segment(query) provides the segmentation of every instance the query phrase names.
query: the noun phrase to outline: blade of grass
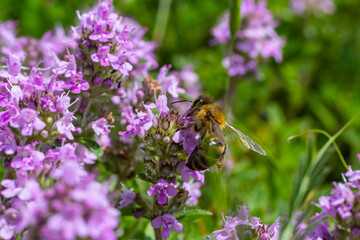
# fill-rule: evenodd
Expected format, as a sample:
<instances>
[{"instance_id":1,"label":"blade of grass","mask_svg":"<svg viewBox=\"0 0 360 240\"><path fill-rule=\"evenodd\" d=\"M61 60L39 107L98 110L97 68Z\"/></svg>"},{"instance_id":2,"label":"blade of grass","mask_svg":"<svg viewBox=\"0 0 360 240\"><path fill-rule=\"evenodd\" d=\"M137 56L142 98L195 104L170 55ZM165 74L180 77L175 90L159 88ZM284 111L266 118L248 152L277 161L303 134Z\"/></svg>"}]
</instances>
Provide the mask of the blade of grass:
<instances>
[{"instance_id":1,"label":"blade of grass","mask_svg":"<svg viewBox=\"0 0 360 240\"><path fill-rule=\"evenodd\" d=\"M293 199L290 204L290 210L288 214L288 218L291 219L292 216L294 216L294 212L299 210L301 206L303 201L306 197L306 194L310 192L310 188L313 184L312 180L314 180L313 178L316 168L321 161L325 154L328 149L343 132L355 121L355 119L359 117L360 113L359 111L355 116L350 119L337 133L332 136L328 135L330 138L322 147L312 160L306 170L305 174L299 183L299 187ZM281 239L289 239L293 231L294 226L292 224L288 224L291 220L285 225L285 230L282 232ZM325 131L323 132L320 130L315 129L315 132L318 132L324 134ZM345 161L342 161L344 165L347 168ZM290 140L297 136L290 137ZM338 155L340 151L337 147ZM300 134L301 135L304 133Z\"/></svg>"}]
</instances>

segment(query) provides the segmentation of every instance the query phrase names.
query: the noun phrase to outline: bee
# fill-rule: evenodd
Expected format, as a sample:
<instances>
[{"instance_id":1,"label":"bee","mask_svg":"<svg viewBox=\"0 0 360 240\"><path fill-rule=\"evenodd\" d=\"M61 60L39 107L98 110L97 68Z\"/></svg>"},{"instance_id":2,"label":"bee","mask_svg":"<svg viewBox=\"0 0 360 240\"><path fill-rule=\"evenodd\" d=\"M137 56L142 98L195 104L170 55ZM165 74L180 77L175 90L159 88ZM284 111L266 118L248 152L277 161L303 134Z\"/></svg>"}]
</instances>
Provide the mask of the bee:
<instances>
[{"instance_id":1,"label":"bee","mask_svg":"<svg viewBox=\"0 0 360 240\"><path fill-rule=\"evenodd\" d=\"M199 133L200 137L197 142L195 148L186 162L186 166L192 170L198 171L207 169L216 163L219 170L222 171L222 167L224 163L224 157L227 146L226 143L226 138L223 130L228 130L237 136L245 147L254 151L262 155L266 156L266 153L262 147L247 135L226 122L223 112L218 106L214 104L209 96L203 95L199 95L192 103L186 117L193 117L194 122L189 125L189 127L193 127L195 131Z\"/></svg>"}]
</instances>

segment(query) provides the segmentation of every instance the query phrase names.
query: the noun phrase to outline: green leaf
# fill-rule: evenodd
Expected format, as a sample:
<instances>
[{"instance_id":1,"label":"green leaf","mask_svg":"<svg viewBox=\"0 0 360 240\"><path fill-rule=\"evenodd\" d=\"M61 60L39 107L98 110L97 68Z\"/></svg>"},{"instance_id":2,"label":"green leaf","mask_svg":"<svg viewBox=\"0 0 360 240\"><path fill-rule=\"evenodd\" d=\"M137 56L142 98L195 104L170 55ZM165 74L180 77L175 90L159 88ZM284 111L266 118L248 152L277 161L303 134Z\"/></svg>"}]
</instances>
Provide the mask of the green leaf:
<instances>
[{"instance_id":1,"label":"green leaf","mask_svg":"<svg viewBox=\"0 0 360 240\"><path fill-rule=\"evenodd\" d=\"M207 216L211 216L212 214L212 212L206 210L200 209L193 209L187 208L183 210L175 213L172 215L179 220L184 221L191 221Z\"/></svg>"},{"instance_id":2,"label":"green leaf","mask_svg":"<svg viewBox=\"0 0 360 240\"><path fill-rule=\"evenodd\" d=\"M79 141L79 143L83 144L86 147L92 152L99 158L101 158L103 154L103 150L99 144L93 140L87 139L84 139Z\"/></svg>"},{"instance_id":3,"label":"green leaf","mask_svg":"<svg viewBox=\"0 0 360 240\"><path fill-rule=\"evenodd\" d=\"M151 240L155 239L155 234L154 229L151 224L152 223L149 223L146 228L145 231L145 239L147 240Z\"/></svg>"}]
</instances>

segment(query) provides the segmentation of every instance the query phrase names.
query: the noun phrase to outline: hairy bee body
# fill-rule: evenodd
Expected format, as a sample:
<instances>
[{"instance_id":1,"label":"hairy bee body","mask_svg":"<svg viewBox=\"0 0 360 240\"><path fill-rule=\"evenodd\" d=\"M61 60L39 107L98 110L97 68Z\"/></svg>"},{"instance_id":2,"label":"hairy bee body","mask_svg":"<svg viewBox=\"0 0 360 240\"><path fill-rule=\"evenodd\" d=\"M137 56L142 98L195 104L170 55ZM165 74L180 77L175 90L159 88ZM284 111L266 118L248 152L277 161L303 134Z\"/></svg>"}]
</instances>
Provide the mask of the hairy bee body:
<instances>
[{"instance_id":1,"label":"hairy bee body","mask_svg":"<svg viewBox=\"0 0 360 240\"><path fill-rule=\"evenodd\" d=\"M212 103L209 97L205 96L200 96L195 99L189 111L188 116L192 116L194 120L194 130L200 133L200 137L194 150L187 161L186 166L193 170L199 171L207 169L216 163L220 166L222 165L226 148L226 141L225 136L221 129L225 127L225 118L220 108Z\"/></svg>"},{"instance_id":2,"label":"hairy bee body","mask_svg":"<svg viewBox=\"0 0 360 240\"><path fill-rule=\"evenodd\" d=\"M193 170L199 171L207 169L216 163L222 165L226 148L225 138L221 139L214 135L209 133L205 133L207 134L199 139L196 146L188 160L186 166Z\"/></svg>"},{"instance_id":3,"label":"hairy bee body","mask_svg":"<svg viewBox=\"0 0 360 240\"><path fill-rule=\"evenodd\" d=\"M193 170L199 171L207 169L216 163L220 171L221 171L224 161L224 156L226 149L226 137L222 130L226 128L235 133L246 147L263 155L267 155L266 154L262 147L244 133L227 123L223 114L220 108L212 103L212 101L210 97L202 95L196 98L192 103L187 116L192 116L194 121L193 126L194 126L194 130L200 133L200 137L197 142L196 146L186 163L186 166Z\"/></svg>"}]
</instances>

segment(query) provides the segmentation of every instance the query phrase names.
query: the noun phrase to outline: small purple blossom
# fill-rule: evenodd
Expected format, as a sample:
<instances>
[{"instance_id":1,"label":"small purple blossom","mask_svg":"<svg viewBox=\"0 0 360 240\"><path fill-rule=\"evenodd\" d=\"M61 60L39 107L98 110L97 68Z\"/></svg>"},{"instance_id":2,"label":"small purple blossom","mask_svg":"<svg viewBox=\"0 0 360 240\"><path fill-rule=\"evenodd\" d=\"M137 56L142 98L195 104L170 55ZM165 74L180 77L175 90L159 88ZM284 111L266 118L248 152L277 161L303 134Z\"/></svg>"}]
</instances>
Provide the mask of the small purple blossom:
<instances>
[{"instance_id":1,"label":"small purple blossom","mask_svg":"<svg viewBox=\"0 0 360 240\"><path fill-rule=\"evenodd\" d=\"M202 182L200 183L204 183L204 171L195 171L188 168L185 164L185 162L182 162L179 166L178 168L181 170L181 176L183 181L185 182L189 182L191 176L196 180Z\"/></svg>"},{"instance_id":2,"label":"small purple blossom","mask_svg":"<svg viewBox=\"0 0 360 240\"><path fill-rule=\"evenodd\" d=\"M11 126L15 128L22 128L21 133L24 136L31 136L34 129L39 131L45 128L46 124L37 117L39 113L32 109L28 108L23 108L20 112L20 113L13 117L10 123Z\"/></svg>"},{"instance_id":3,"label":"small purple blossom","mask_svg":"<svg viewBox=\"0 0 360 240\"><path fill-rule=\"evenodd\" d=\"M90 125L93 129L95 133L95 134L99 136L99 135L108 134L111 132L109 128L110 127L114 127L110 125L109 126L107 120L105 118L101 118L97 120L90 123Z\"/></svg>"},{"instance_id":4,"label":"small purple blossom","mask_svg":"<svg viewBox=\"0 0 360 240\"><path fill-rule=\"evenodd\" d=\"M184 203L187 205L192 206L196 206L198 203L198 199L201 195L200 187L204 184L200 182L190 183L184 182L183 184L183 188L187 191L189 192L189 199Z\"/></svg>"},{"instance_id":5,"label":"small purple blossom","mask_svg":"<svg viewBox=\"0 0 360 240\"><path fill-rule=\"evenodd\" d=\"M186 129L184 130L180 130L175 133L173 137L173 141L177 143L183 142L183 147L186 152L189 157L194 149L195 149L198 137L199 137L198 134L191 129Z\"/></svg>"},{"instance_id":6,"label":"small purple blossom","mask_svg":"<svg viewBox=\"0 0 360 240\"><path fill-rule=\"evenodd\" d=\"M121 200L119 204L119 208L124 208L134 203L134 200L136 195L133 191L133 188L130 189L126 189L121 192Z\"/></svg>"},{"instance_id":7,"label":"small purple blossom","mask_svg":"<svg viewBox=\"0 0 360 240\"><path fill-rule=\"evenodd\" d=\"M150 196L156 196L154 195L158 194L158 203L161 204L165 204L167 200L168 197L172 197L176 196L177 192L177 191L173 184L172 183L168 184L168 183L166 180L162 179L159 180L158 180L157 184L153 185L147 190L147 194Z\"/></svg>"},{"instance_id":8,"label":"small purple blossom","mask_svg":"<svg viewBox=\"0 0 360 240\"><path fill-rule=\"evenodd\" d=\"M159 71L159 73L157 77L157 80L162 86L163 91L168 92L172 97L177 98L179 95L179 93L185 93L185 90L182 88L178 87L180 80L179 76L175 73L169 73L171 74L167 75L171 67L171 65L167 66L165 64Z\"/></svg>"},{"instance_id":9,"label":"small purple blossom","mask_svg":"<svg viewBox=\"0 0 360 240\"><path fill-rule=\"evenodd\" d=\"M73 140L74 138L72 134L73 131L75 131L75 127L72 122L73 119L77 119L73 116L73 113L70 113L69 111L69 113L65 115L60 119L56 122L56 126L59 133L65 135L69 140Z\"/></svg>"},{"instance_id":10,"label":"small purple blossom","mask_svg":"<svg viewBox=\"0 0 360 240\"><path fill-rule=\"evenodd\" d=\"M117 61L117 57L109 53L110 49L112 45L111 44L103 46L104 45L100 44L98 46L98 52L91 55L91 57L94 62L98 62L103 66L108 66L112 63Z\"/></svg>"},{"instance_id":11,"label":"small purple blossom","mask_svg":"<svg viewBox=\"0 0 360 240\"><path fill-rule=\"evenodd\" d=\"M278 240L280 231L280 221L284 218L280 217L270 226L265 224L257 217L249 217L249 209L244 205L237 207L238 213L236 216L225 216L221 213L223 217L224 221L224 229L218 230L213 232L215 239L219 240L228 239L234 239L239 240L245 238L245 236L249 237L258 236L260 240ZM243 231L238 231L237 226L242 226Z\"/></svg>"},{"instance_id":12,"label":"small purple blossom","mask_svg":"<svg viewBox=\"0 0 360 240\"><path fill-rule=\"evenodd\" d=\"M7 127L5 126L0 126L0 152L4 152L7 155L11 155L15 153L17 146L14 136L13 132Z\"/></svg>"},{"instance_id":13,"label":"small purple blossom","mask_svg":"<svg viewBox=\"0 0 360 240\"><path fill-rule=\"evenodd\" d=\"M45 158L45 155L41 152L35 150L34 145L24 145L26 146L18 147L17 150L17 154L12 160L11 165L14 169L18 169L24 171L31 171L35 170L36 171L40 171L42 167L42 162Z\"/></svg>"},{"instance_id":14,"label":"small purple blossom","mask_svg":"<svg viewBox=\"0 0 360 240\"><path fill-rule=\"evenodd\" d=\"M151 225L155 228L159 228L163 227L162 230L162 237L165 238L169 238L171 229L176 232L181 232L183 228L183 225L174 217L170 214L166 213L162 215L164 216L159 216L154 219L151 221Z\"/></svg>"}]
</instances>

